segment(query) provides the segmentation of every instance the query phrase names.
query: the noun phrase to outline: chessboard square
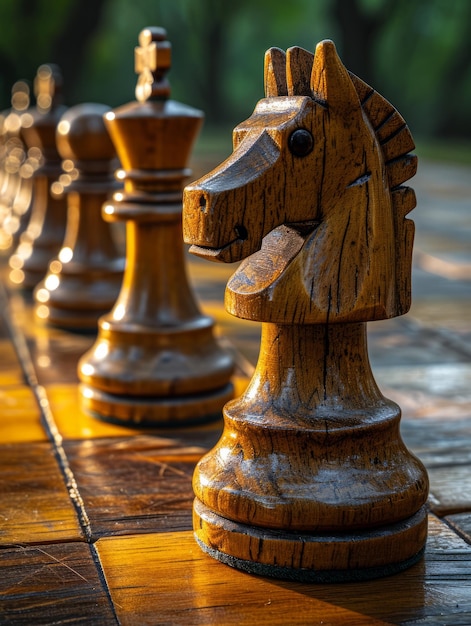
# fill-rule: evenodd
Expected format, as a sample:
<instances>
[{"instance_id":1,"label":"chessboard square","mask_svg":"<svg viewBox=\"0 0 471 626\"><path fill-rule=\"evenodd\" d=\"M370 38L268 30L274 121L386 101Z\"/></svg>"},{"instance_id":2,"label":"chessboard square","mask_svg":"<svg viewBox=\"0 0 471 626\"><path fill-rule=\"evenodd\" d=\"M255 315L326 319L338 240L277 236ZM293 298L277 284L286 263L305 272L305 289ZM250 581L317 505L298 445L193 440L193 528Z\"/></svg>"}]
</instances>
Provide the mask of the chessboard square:
<instances>
[{"instance_id":1,"label":"chessboard square","mask_svg":"<svg viewBox=\"0 0 471 626\"><path fill-rule=\"evenodd\" d=\"M0 594L2 598L0 612L0 620L2 624L84 623L88 625L116 624L111 605L99 575L88 543L69 543L5 548L0 551L0 565L2 573L0 580Z\"/></svg>"},{"instance_id":2,"label":"chessboard square","mask_svg":"<svg viewBox=\"0 0 471 626\"><path fill-rule=\"evenodd\" d=\"M288 624L293 625L324 622L337 626L348 624L354 626L384 626L385 622L362 612L348 608L348 602L331 599L327 602L319 598L318 593L323 586L280 581L247 574L222 564L203 553L197 545L191 532L169 533L99 539L96 545L111 596L121 623L131 625L155 622L155 615L159 616L159 623L192 625L201 624L250 625L258 623L275 625ZM337 598L345 598L345 586L333 585ZM370 610L380 612L377 606Z\"/></svg>"},{"instance_id":3,"label":"chessboard square","mask_svg":"<svg viewBox=\"0 0 471 626\"><path fill-rule=\"evenodd\" d=\"M336 585L306 586L306 591L314 589L318 598L359 612L362 607L368 606L368 614L385 619L388 624L423 624L446 623L452 615L450 623L468 625L471 614L471 547L451 530L447 523L429 514L428 525L429 531L424 558L415 565L399 574L367 582L353 583L341 586Z\"/></svg>"},{"instance_id":4,"label":"chessboard square","mask_svg":"<svg viewBox=\"0 0 471 626\"><path fill-rule=\"evenodd\" d=\"M1 338L0 341L0 388L15 385L22 384L24 380L22 369L17 357L16 352L10 340Z\"/></svg>"},{"instance_id":5,"label":"chessboard square","mask_svg":"<svg viewBox=\"0 0 471 626\"><path fill-rule=\"evenodd\" d=\"M42 325L32 318L30 322L27 318L24 323L26 331L30 335L26 337L27 345L35 374L40 385L47 385L59 381L63 383L77 383L77 364L79 356L85 352L91 345L93 338L87 334L73 333Z\"/></svg>"},{"instance_id":6,"label":"chessboard square","mask_svg":"<svg viewBox=\"0 0 471 626\"><path fill-rule=\"evenodd\" d=\"M469 512L464 513L460 513L447 516L444 520L454 529L458 532L461 537L465 538L468 543L471 544L471 512L467 511Z\"/></svg>"},{"instance_id":7,"label":"chessboard square","mask_svg":"<svg viewBox=\"0 0 471 626\"><path fill-rule=\"evenodd\" d=\"M46 393L55 423L62 437L67 440L78 440L127 436L142 433L144 430L109 423L91 416L81 408L81 398L78 386L74 384L46 385Z\"/></svg>"},{"instance_id":8,"label":"chessboard square","mask_svg":"<svg viewBox=\"0 0 471 626\"><path fill-rule=\"evenodd\" d=\"M461 466L447 467L445 472L444 467L429 467L428 471L430 482L430 500L432 511L441 517L447 515L457 513L465 513L471 511L471 463Z\"/></svg>"},{"instance_id":9,"label":"chessboard square","mask_svg":"<svg viewBox=\"0 0 471 626\"><path fill-rule=\"evenodd\" d=\"M20 442L47 441L47 436L42 424L41 415L37 401L31 388L24 386L14 386L7 389L0 387L0 402L1 408L0 433L0 437L2 444Z\"/></svg>"},{"instance_id":10,"label":"chessboard square","mask_svg":"<svg viewBox=\"0 0 471 626\"><path fill-rule=\"evenodd\" d=\"M63 476L55 458L53 448L49 443L31 443L1 444L0 452L0 545L27 544L49 542L83 540L83 534Z\"/></svg>"},{"instance_id":11,"label":"chessboard square","mask_svg":"<svg viewBox=\"0 0 471 626\"><path fill-rule=\"evenodd\" d=\"M220 431L215 429L191 429L187 442L175 430L172 436L162 434L136 435L127 437L82 441L64 441L64 447L88 516L93 539L103 536L131 534L155 531L164 532L170 530L189 530L192 526L192 504L194 496L191 481L196 463L217 438Z\"/></svg>"},{"instance_id":12,"label":"chessboard square","mask_svg":"<svg viewBox=\"0 0 471 626\"><path fill-rule=\"evenodd\" d=\"M206 432L212 433L216 429L220 432L222 425L220 421L190 428L174 430L160 426L153 427L141 427L127 426L102 420L84 411L81 406L81 397L78 386L73 384L46 385L46 394L55 424L64 440L70 441L114 438L151 434L158 438L162 433L164 437L184 437L189 433L196 437L195 442L205 437ZM236 396L240 395L246 388L248 381L247 377L234 376L233 382Z\"/></svg>"},{"instance_id":13,"label":"chessboard square","mask_svg":"<svg viewBox=\"0 0 471 626\"><path fill-rule=\"evenodd\" d=\"M348 583L348 594L345 584L309 584L265 578L244 573L218 562L200 551L191 532L173 532L101 539L95 544L119 620L124 624L155 623L155 615L159 616L159 623L171 623L188 625L205 623L242 624L266 623L271 625L321 623L369 626L376 624L417 622L453 613L454 623L464 625L471 614L471 548L442 521L429 516L429 538L424 559L400 574L370 581ZM288 615L286 607L296 607ZM439 592L446 585L446 593Z\"/></svg>"}]
</instances>

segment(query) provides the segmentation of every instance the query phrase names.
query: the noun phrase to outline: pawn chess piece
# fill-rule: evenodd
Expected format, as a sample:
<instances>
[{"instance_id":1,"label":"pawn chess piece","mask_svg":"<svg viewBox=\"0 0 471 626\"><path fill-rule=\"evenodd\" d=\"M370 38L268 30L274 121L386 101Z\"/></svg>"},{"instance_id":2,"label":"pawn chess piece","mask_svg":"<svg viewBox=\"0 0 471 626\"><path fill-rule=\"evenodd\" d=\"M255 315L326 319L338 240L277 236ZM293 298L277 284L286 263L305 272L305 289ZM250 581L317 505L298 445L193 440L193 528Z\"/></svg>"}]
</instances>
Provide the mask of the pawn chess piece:
<instances>
[{"instance_id":1,"label":"pawn chess piece","mask_svg":"<svg viewBox=\"0 0 471 626\"><path fill-rule=\"evenodd\" d=\"M114 195L113 202L104 207L104 215L109 221L126 221L126 266L122 289L111 313L100 318L97 342L79 361L78 374L81 381L81 396L84 409L103 419L132 425L191 424L221 416L222 405L232 396L231 376L233 369L232 358L218 345L213 334L213 321L200 313L187 280L182 237L181 204L183 183L190 173L187 164L192 145L202 122L201 112L169 99L170 89L165 76L170 67L170 46L163 29L147 28L141 32L136 53L136 71L140 74L136 90L137 101L122 106L106 116L106 123L124 169L116 174L124 183L124 191Z\"/></svg>"},{"instance_id":2,"label":"pawn chess piece","mask_svg":"<svg viewBox=\"0 0 471 626\"><path fill-rule=\"evenodd\" d=\"M50 262L47 275L37 286L34 292L36 314L40 319L57 326L78 331L96 331L97 319L112 308L119 293L124 267L124 260L117 250L109 224L102 219L101 207L117 187L114 177L114 171L117 164L116 153L104 123L103 115L111 109L103 104L87 103L70 108L61 119L57 128L57 147L67 171L61 178L65 188L56 180L57 192L66 194L68 203L67 224L63 245L57 256Z\"/></svg>"},{"instance_id":3,"label":"pawn chess piece","mask_svg":"<svg viewBox=\"0 0 471 626\"><path fill-rule=\"evenodd\" d=\"M184 234L191 251L212 260L243 261L226 286L226 309L235 316L263 322L259 362L245 394L224 407L224 430L218 445L199 462L194 474L194 535L202 549L220 561L253 573L304 581L333 581L365 579L395 573L418 561L423 553L427 531L428 476L421 462L408 451L399 434L400 408L380 393L370 368L366 343L366 322L402 315L410 307L411 259L414 224L404 216L415 207L415 192L401 184L415 174L417 159L408 152L415 146L404 120L387 101L343 66L331 41L319 43L315 56L300 48L267 51L265 73L266 98L259 102L251 118L234 130L234 153L224 163L184 191Z\"/></svg>"},{"instance_id":4,"label":"pawn chess piece","mask_svg":"<svg viewBox=\"0 0 471 626\"><path fill-rule=\"evenodd\" d=\"M28 226L22 234L17 248L9 259L10 270L9 277L12 284L27 289L33 289L45 275L50 259L56 255L62 245L66 224L66 208L65 199L53 195L50 190L52 184L62 173L61 160L56 148L55 135L57 125L66 108L62 104L62 79L59 69L53 65L41 65L38 70L34 85L37 102L36 108L31 112L32 118L30 124L22 127L22 134L28 147L32 149L39 148L42 153L42 162L33 175L33 199Z\"/></svg>"}]
</instances>

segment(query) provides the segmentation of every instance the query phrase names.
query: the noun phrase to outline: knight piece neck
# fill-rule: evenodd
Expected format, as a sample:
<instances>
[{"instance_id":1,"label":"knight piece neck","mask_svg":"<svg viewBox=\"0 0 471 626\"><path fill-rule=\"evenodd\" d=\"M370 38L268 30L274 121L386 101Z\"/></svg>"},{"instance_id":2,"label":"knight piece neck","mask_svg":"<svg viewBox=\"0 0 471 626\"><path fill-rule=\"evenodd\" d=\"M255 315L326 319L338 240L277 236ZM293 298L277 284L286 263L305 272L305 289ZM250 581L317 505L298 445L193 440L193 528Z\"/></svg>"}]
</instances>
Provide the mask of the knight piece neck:
<instances>
[{"instance_id":1,"label":"knight piece neck","mask_svg":"<svg viewBox=\"0 0 471 626\"><path fill-rule=\"evenodd\" d=\"M299 426L310 424L314 414L317 420L323 413L329 418L332 428L358 425L371 411L371 416L378 414L378 407L387 403L376 384L369 364L365 323L317 325L296 325L263 323L260 354L255 374L245 395L258 399L255 405L251 402L250 414L254 415L254 406L260 410L259 419L283 418L286 407L290 406L289 420L295 415Z\"/></svg>"}]
</instances>

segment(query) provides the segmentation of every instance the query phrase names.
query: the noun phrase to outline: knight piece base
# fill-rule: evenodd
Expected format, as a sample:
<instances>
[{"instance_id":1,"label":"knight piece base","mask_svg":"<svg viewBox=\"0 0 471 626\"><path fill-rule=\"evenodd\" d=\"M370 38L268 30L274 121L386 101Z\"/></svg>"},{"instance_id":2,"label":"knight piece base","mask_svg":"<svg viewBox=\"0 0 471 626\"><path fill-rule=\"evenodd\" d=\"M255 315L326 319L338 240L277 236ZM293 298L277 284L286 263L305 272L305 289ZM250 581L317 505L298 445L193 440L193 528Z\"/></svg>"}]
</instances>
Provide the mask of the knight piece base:
<instances>
[{"instance_id":1,"label":"knight piece base","mask_svg":"<svg viewBox=\"0 0 471 626\"><path fill-rule=\"evenodd\" d=\"M317 535L252 527L223 518L195 499L193 511L195 538L201 549L212 557L230 566L250 573L282 579L318 583L341 582L367 580L391 575L403 571L418 562L423 556L427 534L427 511L425 505L409 518L397 523L354 533L331 535L321 534Z\"/></svg>"},{"instance_id":2,"label":"knight piece base","mask_svg":"<svg viewBox=\"0 0 471 626\"><path fill-rule=\"evenodd\" d=\"M138 426L151 427L162 426L169 427L173 425L188 426L216 420L221 418L223 405L232 398L234 394L233 384L229 383L221 388L204 393L177 397L136 396L111 394L84 384L80 386L82 408L93 416L107 422L128 426Z\"/></svg>"}]
</instances>

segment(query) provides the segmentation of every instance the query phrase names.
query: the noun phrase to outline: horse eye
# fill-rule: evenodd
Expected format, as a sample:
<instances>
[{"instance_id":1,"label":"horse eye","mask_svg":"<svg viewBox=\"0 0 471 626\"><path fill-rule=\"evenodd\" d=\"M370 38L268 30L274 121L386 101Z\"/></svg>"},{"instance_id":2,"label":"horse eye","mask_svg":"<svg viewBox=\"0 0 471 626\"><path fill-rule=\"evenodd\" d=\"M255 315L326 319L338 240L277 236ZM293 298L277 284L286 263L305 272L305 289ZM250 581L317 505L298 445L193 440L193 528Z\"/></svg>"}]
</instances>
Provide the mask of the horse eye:
<instances>
[{"instance_id":1,"label":"horse eye","mask_svg":"<svg viewBox=\"0 0 471 626\"><path fill-rule=\"evenodd\" d=\"M303 157L308 155L312 150L314 146L314 140L312 134L308 130L304 129L298 129L293 131L288 140L288 146L291 152L296 156Z\"/></svg>"}]
</instances>

